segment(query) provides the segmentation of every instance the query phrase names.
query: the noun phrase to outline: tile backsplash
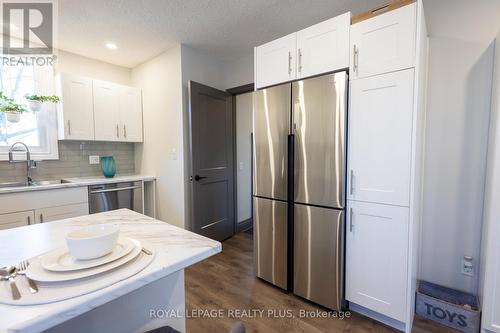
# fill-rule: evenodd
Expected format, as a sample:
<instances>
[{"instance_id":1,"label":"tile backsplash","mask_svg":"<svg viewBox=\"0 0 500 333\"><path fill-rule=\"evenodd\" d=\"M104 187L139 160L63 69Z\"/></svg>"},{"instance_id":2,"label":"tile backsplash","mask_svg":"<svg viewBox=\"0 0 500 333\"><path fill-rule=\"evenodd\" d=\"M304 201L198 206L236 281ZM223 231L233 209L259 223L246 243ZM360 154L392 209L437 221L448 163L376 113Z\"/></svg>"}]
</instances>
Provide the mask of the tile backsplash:
<instances>
[{"instance_id":1,"label":"tile backsplash","mask_svg":"<svg viewBox=\"0 0 500 333\"><path fill-rule=\"evenodd\" d=\"M134 159L135 152L133 143L95 142L65 141L59 141L59 160L50 160L37 162L37 167L32 170L34 180L47 180L74 177L97 176L102 175L100 164L94 165L89 165L89 155L110 156L114 156L116 162L117 174L133 174L135 170ZM0 182L6 182L23 181L26 176L26 163L10 163L1 161L0 164Z\"/></svg>"}]
</instances>

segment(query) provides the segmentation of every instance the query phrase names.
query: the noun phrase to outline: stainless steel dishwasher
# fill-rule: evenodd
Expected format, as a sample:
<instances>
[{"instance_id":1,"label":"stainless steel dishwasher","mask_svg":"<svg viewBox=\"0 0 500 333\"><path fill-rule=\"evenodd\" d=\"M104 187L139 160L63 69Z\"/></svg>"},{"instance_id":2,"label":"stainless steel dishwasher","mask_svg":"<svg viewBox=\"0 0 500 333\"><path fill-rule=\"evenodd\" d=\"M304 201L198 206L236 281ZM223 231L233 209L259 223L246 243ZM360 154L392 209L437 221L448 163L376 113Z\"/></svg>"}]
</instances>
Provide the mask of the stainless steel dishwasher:
<instances>
[{"instance_id":1,"label":"stainless steel dishwasher","mask_svg":"<svg viewBox=\"0 0 500 333\"><path fill-rule=\"evenodd\" d=\"M114 210L123 208L127 208L143 214L144 213L143 206L143 181L138 181L136 182L126 182L95 185L89 186L89 210L90 214Z\"/></svg>"}]
</instances>

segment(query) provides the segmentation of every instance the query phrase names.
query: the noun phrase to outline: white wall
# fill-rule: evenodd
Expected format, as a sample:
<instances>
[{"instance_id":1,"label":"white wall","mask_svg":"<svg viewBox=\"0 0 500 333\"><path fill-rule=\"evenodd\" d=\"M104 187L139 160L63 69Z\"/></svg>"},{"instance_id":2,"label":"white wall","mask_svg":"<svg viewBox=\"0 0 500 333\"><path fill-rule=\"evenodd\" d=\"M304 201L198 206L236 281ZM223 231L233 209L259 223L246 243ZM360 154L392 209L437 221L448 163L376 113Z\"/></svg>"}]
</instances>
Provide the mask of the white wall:
<instances>
[{"instance_id":1,"label":"white wall","mask_svg":"<svg viewBox=\"0 0 500 333\"><path fill-rule=\"evenodd\" d=\"M235 166L237 171L237 223L243 222L251 218L251 197L252 193L251 184L251 143L252 123L253 101L253 93L247 93L236 96L236 142L237 162Z\"/></svg>"},{"instance_id":2,"label":"white wall","mask_svg":"<svg viewBox=\"0 0 500 333\"><path fill-rule=\"evenodd\" d=\"M499 273L500 265L500 260L498 254L500 247L500 207L499 203L500 201L500 31L495 42L495 58L492 97L488 150L487 170L485 194L483 236L482 249L480 301L483 306L483 311L482 320L483 328L492 328L492 324L498 325L498 320L500 320L500 308L498 308L500 297L500 290L495 287L500 285L500 277Z\"/></svg>"},{"instance_id":3,"label":"white wall","mask_svg":"<svg viewBox=\"0 0 500 333\"><path fill-rule=\"evenodd\" d=\"M144 144L136 144L136 172L148 174L153 174L157 176L157 217L161 220L183 227L185 226L184 141L181 60L181 46L179 45L138 66L132 70L132 81L134 85L143 89Z\"/></svg>"},{"instance_id":4,"label":"white wall","mask_svg":"<svg viewBox=\"0 0 500 333\"><path fill-rule=\"evenodd\" d=\"M493 48L489 45L475 43L444 37L430 37L429 63L428 102L426 125L426 143L425 152L421 264L421 279L472 292L477 292L479 255L480 251L483 198L485 178L485 165L489 118L493 61ZM461 275L461 262L464 255L473 256L476 269L474 277Z\"/></svg>"},{"instance_id":5,"label":"white wall","mask_svg":"<svg viewBox=\"0 0 500 333\"><path fill-rule=\"evenodd\" d=\"M254 82L254 59L253 50L250 50L248 56L243 57L235 60L226 62L225 67L225 85L226 89L228 89L252 83Z\"/></svg>"},{"instance_id":6,"label":"white wall","mask_svg":"<svg viewBox=\"0 0 500 333\"><path fill-rule=\"evenodd\" d=\"M74 75L88 77L117 83L127 85L131 85L131 69L125 67L119 66L93 59L82 56L72 53L60 50L57 56L56 71L61 72L69 73Z\"/></svg>"}]
</instances>

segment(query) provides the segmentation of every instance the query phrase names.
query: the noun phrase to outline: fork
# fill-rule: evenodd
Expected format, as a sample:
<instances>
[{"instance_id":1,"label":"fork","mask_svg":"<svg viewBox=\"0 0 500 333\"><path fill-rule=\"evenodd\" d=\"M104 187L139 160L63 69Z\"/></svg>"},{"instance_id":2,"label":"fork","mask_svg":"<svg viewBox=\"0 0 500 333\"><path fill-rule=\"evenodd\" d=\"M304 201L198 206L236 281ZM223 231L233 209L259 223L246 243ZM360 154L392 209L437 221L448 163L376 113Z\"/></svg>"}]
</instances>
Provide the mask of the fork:
<instances>
[{"instance_id":1,"label":"fork","mask_svg":"<svg viewBox=\"0 0 500 333\"><path fill-rule=\"evenodd\" d=\"M29 278L26 274L26 270L30 264L28 260L22 260L22 261L18 263L17 267L18 269L17 274L20 275L24 275L28 282L31 294L32 293L33 294L38 292L38 288L35 282Z\"/></svg>"}]
</instances>

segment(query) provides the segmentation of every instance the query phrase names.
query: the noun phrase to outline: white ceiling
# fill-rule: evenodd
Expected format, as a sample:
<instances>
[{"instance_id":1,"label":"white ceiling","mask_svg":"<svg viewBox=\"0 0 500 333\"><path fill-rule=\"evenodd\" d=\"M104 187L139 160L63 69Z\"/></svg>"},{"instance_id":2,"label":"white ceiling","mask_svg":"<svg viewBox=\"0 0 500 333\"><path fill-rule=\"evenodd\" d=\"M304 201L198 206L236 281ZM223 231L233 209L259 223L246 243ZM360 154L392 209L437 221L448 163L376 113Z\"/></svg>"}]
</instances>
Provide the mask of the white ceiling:
<instances>
[{"instance_id":1,"label":"white ceiling","mask_svg":"<svg viewBox=\"0 0 500 333\"><path fill-rule=\"evenodd\" d=\"M226 60L247 56L252 53L252 47L319 22L350 10L354 14L376 7L388 0L105 0L61 0L59 4L59 48L71 52L126 67L133 67L166 50L178 42L195 47ZM119 48L114 51L106 49L103 45L109 41L115 42Z\"/></svg>"}]
</instances>

